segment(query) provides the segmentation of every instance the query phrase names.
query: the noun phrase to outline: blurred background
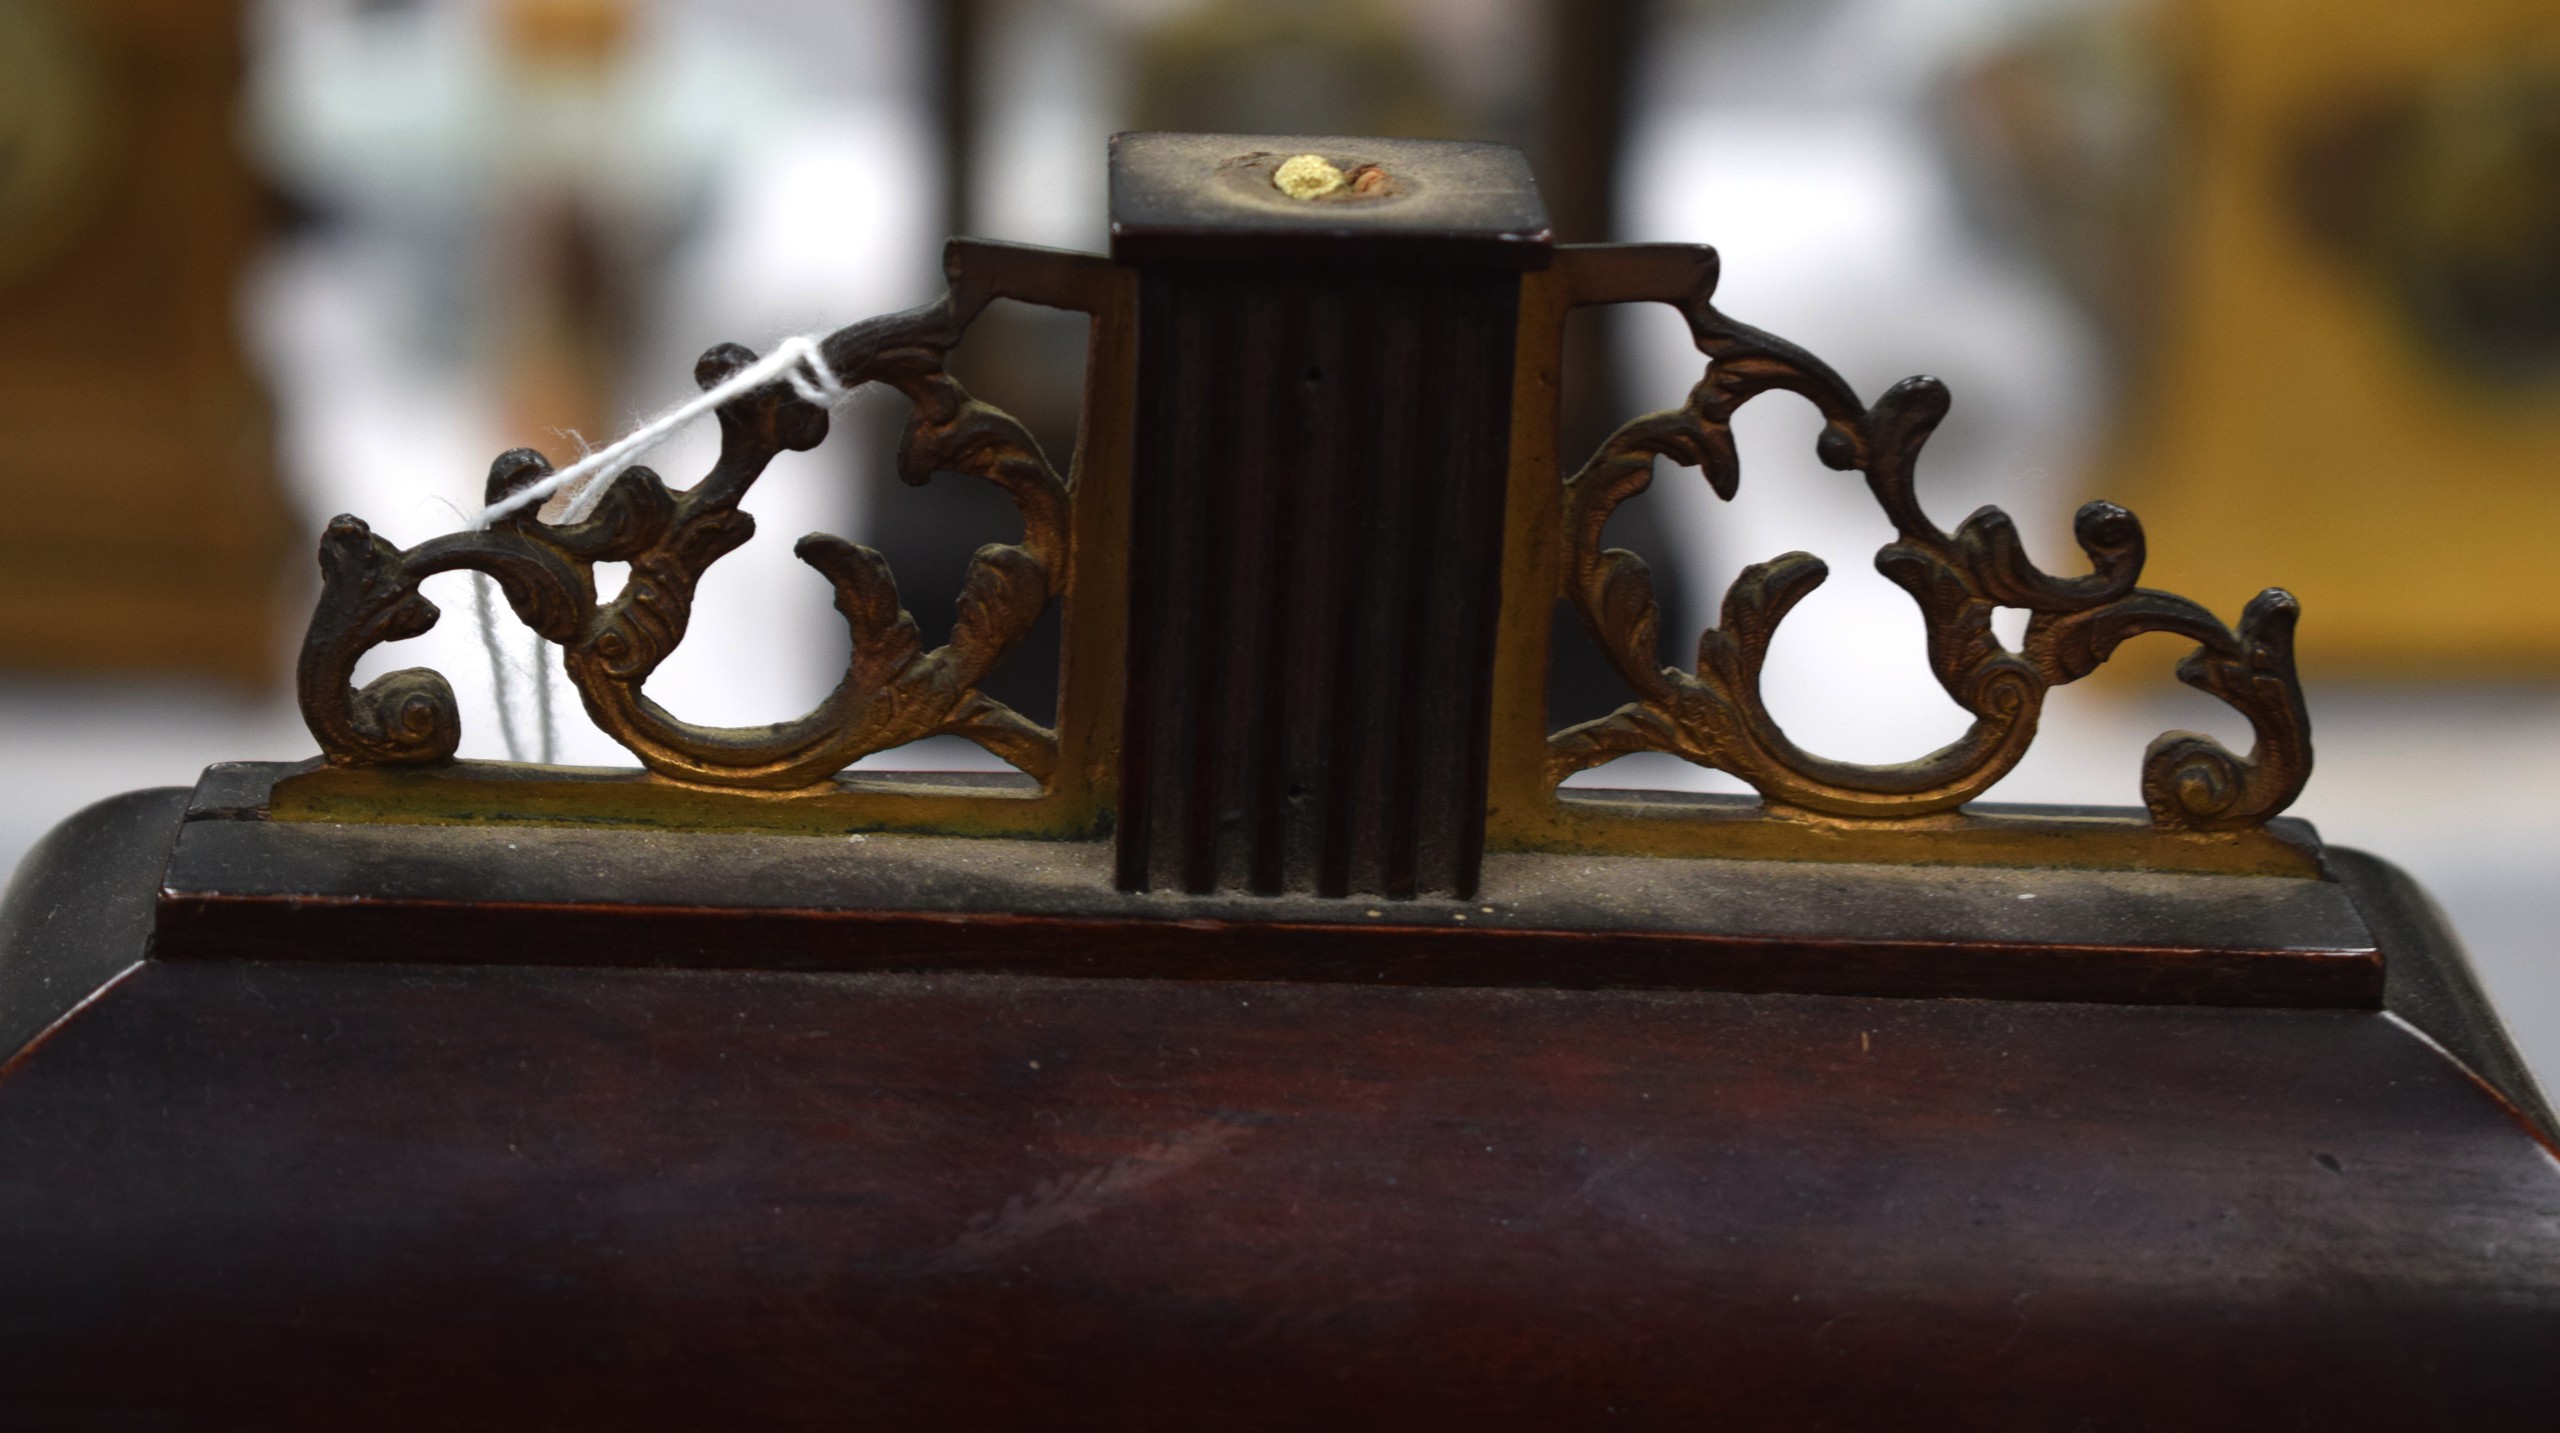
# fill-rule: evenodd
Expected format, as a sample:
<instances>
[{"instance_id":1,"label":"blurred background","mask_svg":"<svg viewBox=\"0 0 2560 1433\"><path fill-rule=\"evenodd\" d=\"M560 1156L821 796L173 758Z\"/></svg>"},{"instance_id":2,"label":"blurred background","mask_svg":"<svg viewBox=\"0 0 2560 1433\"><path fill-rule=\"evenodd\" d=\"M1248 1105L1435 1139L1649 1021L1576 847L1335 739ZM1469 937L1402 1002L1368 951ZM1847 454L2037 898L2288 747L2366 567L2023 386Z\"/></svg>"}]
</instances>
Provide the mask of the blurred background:
<instances>
[{"instance_id":1,"label":"blurred background","mask_svg":"<svg viewBox=\"0 0 2560 1433\"><path fill-rule=\"evenodd\" d=\"M320 523L352 511L404 546L459 524L498 451L528 443L563 461L689 392L692 357L723 339L756 346L930 299L946 232L1101 250L1105 137L1126 127L1501 138L1531 152L1561 238L1705 240L1724 253L1723 308L1813 348L1870 395L1911 372L1947 379L1956 407L1923 461L1922 494L1943 526L1992 501L2016 514L2042 566L2079 571L2067 516L2100 495L2142 515L2154 554L2147 580L2235 613L2260 585L2297 591L2320 766L2296 814L2411 868L2442 900L2545 1082L2560 1081L2560 18L2545 0L656 0L0 0L0 871L62 815L118 789L189 782L208 761L309 753L287 686ZM1812 412L1780 396L1745 410L1739 501L1673 470L1611 532L1652 559L1684 634L1704 626L1739 568L1795 547L1827 556L1835 575L1787 621L1768 674L1772 707L1799 741L1840 758L1904 760L1951 739L1964 720L1928 679L1912 605L1867 564L1889 531L1859 484L1814 461ZM788 556L793 538L823 528L883 547L928 635L944 626L965 554L1013 531L1002 499L955 482L909 491L886 472L896 406L859 401L820 451L785 457L749 501L763 536L709 575L690 640L651 690L687 718L744 724L796 715L835 683L845 643L823 580ZM2044 739L1995 799L2133 803L2142 746L2173 725L2245 743L2246 725L2168 679L2178 644L2154 637L2054 700ZM363 669L432 665L462 694L467 754L624 765L511 620L484 646L467 577L429 582L446 620ZM1701 364L1667 309L1583 315L1569 336L1568 449L1683 393ZM1001 305L970 335L961 375L1066 454L1081 375L1081 320ZM1553 702L1562 721L1617 703L1596 661L1564 657ZM1638 757L1578 779L1737 790L1716 775ZM711 435L692 432L652 460L677 485L708 466ZM1018 652L999 695L1038 709L1044 652ZM960 747L888 754L898 764L968 764Z\"/></svg>"}]
</instances>

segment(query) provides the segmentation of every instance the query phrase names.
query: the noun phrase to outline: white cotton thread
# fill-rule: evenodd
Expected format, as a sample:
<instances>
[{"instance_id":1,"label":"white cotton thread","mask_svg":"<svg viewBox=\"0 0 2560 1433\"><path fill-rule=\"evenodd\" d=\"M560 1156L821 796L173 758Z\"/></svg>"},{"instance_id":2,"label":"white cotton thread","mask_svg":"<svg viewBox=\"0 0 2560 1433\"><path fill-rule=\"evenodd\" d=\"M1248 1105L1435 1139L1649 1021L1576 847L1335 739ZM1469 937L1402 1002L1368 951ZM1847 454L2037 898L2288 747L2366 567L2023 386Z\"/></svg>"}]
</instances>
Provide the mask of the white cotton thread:
<instances>
[{"instance_id":1,"label":"white cotton thread","mask_svg":"<svg viewBox=\"0 0 2560 1433\"><path fill-rule=\"evenodd\" d=\"M556 668L548 642L538 633L533 633L531 672L535 685L535 712L539 742L539 760L543 765L553 764L557 758L558 730L553 701L553 679Z\"/></svg>"},{"instance_id":2,"label":"white cotton thread","mask_svg":"<svg viewBox=\"0 0 2560 1433\"><path fill-rule=\"evenodd\" d=\"M492 679L493 695L502 741L509 761L524 761L524 751L517 727L515 703L511 690L509 666L496 620L492 595L493 581L487 574L475 571L471 574L477 627Z\"/></svg>"},{"instance_id":3,"label":"white cotton thread","mask_svg":"<svg viewBox=\"0 0 2560 1433\"><path fill-rule=\"evenodd\" d=\"M575 522L590 516L622 473L689 422L750 391L781 378L804 401L831 410L852 395L826 360L819 335L798 335L782 340L770 353L684 403L672 407L602 450L589 450L579 435L567 434L582 450L579 461L480 509L466 520L467 530L485 530L492 521L542 503L560 491L579 485L560 521ZM472 574L476 627L490 671L502 742L510 760L522 762L527 744L520 730L518 704L511 679L515 665L505 647L496 617L492 578L477 571ZM525 673L532 683L534 740L540 763L556 760L558 730L551 687L552 671L548 640L535 632L531 661ZM460 517L458 508L438 500Z\"/></svg>"},{"instance_id":4,"label":"white cotton thread","mask_svg":"<svg viewBox=\"0 0 2560 1433\"><path fill-rule=\"evenodd\" d=\"M493 581L485 572L471 571L476 633L490 672L493 703L498 714L501 739L510 760L522 760L522 743L516 728L515 704L509 680L511 668L495 613ZM540 761L550 764L557 744L544 639L534 632L534 664L531 670L536 684ZM428 497L424 502L447 510L457 521L470 522L459 506L441 497Z\"/></svg>"},{"instance_id":5,"label":"white cotton thread","mask_svg":"<svg viewBox=\"0 0 2560 1433\"><path fill-rule=\"evenodd\" d=\"M771 353L683 403L669 409L613 443L548 476L480 509L469 524L473 530L485 529L492 521L540 504L564 489L579 487L560 521L567 524L588 518L621 475L642 455L664 442L687 423L760 386L782 378L802 400L829 409L842 403L851 393L826 362L819 336L799 335L781 341Z\"/></svg>"},{"instance_id":6,"label":"white cotton thread","mask_svg":"<svg viewBox=\"0 0 2560 1433\"><path fill-rule=\"evenodd\" d=\"M496 615L495 583L488 574L472 572L477 635L489 668L501 740L510 761L524 762L529 747L536 762L547 765L554 763L560 742L552 690L556 665L551 659L550 643L537 632L528 631L529 651L521 667L511 653ZM520 730L525 715L512 679L523 675L532 685L531 738Z\"/></svg>"}]
</instances>

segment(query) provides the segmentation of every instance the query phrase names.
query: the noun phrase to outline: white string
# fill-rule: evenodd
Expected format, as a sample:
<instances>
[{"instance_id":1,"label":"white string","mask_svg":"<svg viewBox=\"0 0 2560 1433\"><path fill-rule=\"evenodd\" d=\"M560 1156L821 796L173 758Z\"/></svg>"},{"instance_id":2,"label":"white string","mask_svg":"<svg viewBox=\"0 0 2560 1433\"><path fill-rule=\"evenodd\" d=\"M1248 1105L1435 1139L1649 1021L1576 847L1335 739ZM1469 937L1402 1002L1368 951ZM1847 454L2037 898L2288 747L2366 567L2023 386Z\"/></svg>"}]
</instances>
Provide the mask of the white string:
<instances>
[{"instance_id":1,"label":"white string","mask_svg":"<svg viewBox=\"0 0 2560 1433\"><path fill-rule=\"evenodd\" d=\"M530 648L530 671L535 684L535 713L538 741L538 760L546 766L557 760L558 731L553 702L553 679L560 666L553 658L549 643L534 631Z\"/></svg>"},{"instance_id":2,"label":"white string","mask_svg":"<svg viewBox=\"0 0 2560 1433\"><path fill-rule=\"evenodd\" d=\"M487 574L475 571L471 575L477 631L488 663L502 742L509 761L525 761L524 747L518 732L516 706L511 690L509 662L495 617L493 594L494 582Z\"/></svg>"},{"instance_id":3,"label":"white string","mask_svg":"<svg viewBox=\"0 0 2560 1433\"><path fill-rule=\"evenodd\" d=\"M614 443L482 509L470 520L473 531L485 528L491 521L542 503L561 490L583 483L561 518L565 524L580 521L591 515L615 482L637 458L659 445L690 421L743 394L780 378L788 381L799 398L827 409L842 403L851 394L825 361L819 336L801 335L782 340L773 352L685 402L667 410Z\"/></svg>"},{"instance_id":4,"label":"white string","mask_svg":"<svg viewBox=\"0 0 2560 1433\"><path fill-rule=\"evenodd\" d=\"M520 665L514 657L496 618L496 582L486 574L475 570L471 574L477 635L490 672L493 702L503 745L510 762L531 759L547 766L555 761L559 740L552 686L558 669L547 641L538 632L526 631L530 650ZM514 677L523 676L532 683L531 737L519 732L523 712L514 688Z\"/></svg>"},{"instance_id":5,"label":"white string","mask_svg":"<svg viewBox=\"0 0 2560 1433\"><path fill-rule=\"evenodd\" d=\"M583 482L561 519L567 523L589 517L617 479L638 459L694 419L747 392L781 378L806 402L831 410L851 395L826 361L819 336L801 335L782 340L774 351L693 398L667 410L603 450L584 452L578 462L479 510L466 521L470 530L484 530L492 521L543 502L557 492ZM482 647L489 663L502 740L510 760L524 761L524 742L519 733L508 658L496 623L491 578L474 572L475 619ZM554 759L557 729L552 708L547 644L537 635L531 669L539 759L546 764Z\"/></svg>"}]
</instances>

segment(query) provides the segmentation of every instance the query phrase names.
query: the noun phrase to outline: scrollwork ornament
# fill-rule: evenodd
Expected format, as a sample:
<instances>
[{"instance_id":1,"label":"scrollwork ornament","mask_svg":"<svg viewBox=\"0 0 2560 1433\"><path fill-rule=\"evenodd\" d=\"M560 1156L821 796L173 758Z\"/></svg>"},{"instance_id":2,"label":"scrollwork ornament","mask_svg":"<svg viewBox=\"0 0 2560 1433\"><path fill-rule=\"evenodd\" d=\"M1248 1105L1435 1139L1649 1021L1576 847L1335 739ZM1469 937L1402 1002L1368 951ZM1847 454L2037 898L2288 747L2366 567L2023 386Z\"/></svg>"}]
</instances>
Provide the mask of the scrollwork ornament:
<instances>
[{"instance_id":1,"label":"scrollwork ornament","mask_svg":"<svg viewBox=\"0 0 2560 1433\"><path fill-rule=\"evenodd\" d=\"M1055 734L979 691L980 681L1067 586L1070 489L1017 420L969 396L944 368L948 351L992 295L953 267L953 291L934 304L843 329L823 341L825 361L847 387L876 382L899 390L911 407L897 457L901 479L917 486L946 471L987 480L1007 492L1024 521L1022 542L983 546L969 564L951 641L927 651L879 553L826 533L802 538L795 553L828 580L852 638L852 657L838 686L810 713L765 727L717 728L682 721L646 696L644 684L684 639L698 583L711 564L749 540L755 523L738 505L776 455L813 448L828 434L828 414L777 380L719 407L720 455L699 484L674 492L648 467L630 468L584 520L554 526L530 509L400 550L350 515L333 520L320 545L323 591L301 653L297 687L306 721L331 765L423 765L451 759L461 728L451 687L431 670L404 669L354 691L350 674L366 650L429 630L439 616L418 585L439 572L468 568L493 576L520 620L563 649L563 666L594 722L659 775L706 786L782 790L814 787L862 756L938 734L963 736L1038 779L1056 766ZM550 463L534 450L512 450L493 463L486 492L491 503L549 475ZM755 360L746 348L723 344L702 356L694 376L708 390ZM622 591L599 603L592 572L599 561L629 564Z\"/></svg>"},{"instance_id":2,"label":"scrollwork ornament","mask_svg":"<svg viewBox=\"0 0 2560 1433\"><path fill-rule=\"evenodd\" d=\"M1680 408L1639 417L1618 429L1564 486L1564 587L1590 634L1637 696L1620 710L1553 735L1548 751L1551 780L1639 751L1662 751L1741 777L1774 806L1843 819L1910 819L1951 811L1985 792L2025 755L2048 690L2089 674L2130 636L2169 632L2199 644L2177 669L2181 680L2224 701L2250 720L2256 740L2245 757L2198 733L2172 732L2153 742L2142 763L2142 793L2155 825L2168 830L2222 830L2261 825L2297 797L2311 769L2309 723L2293 664L2294 598L2271 588L2249 603L2236 632L2192 600L2137 585L2146 552L2139 522L2120 506L2093 501L2076 514L2074 534L2092 569L2076 578L2045 574L2027 558L2013 522L1997 508L1982 508L1948 534L1928 519L1914 492L1916 457L1949 408L1946 387L1931 377L1905 379L1868 407L1830 367L1795 345L1727 318L1711 304L1717 269L1712 250L1691 250L1687 291L1660 296L1681 310L1709 367ZM1897 534L1876 556L1877 569L1912 596L1924 620L1932 675L1973 721L1957 741L1907 764L1864 765L1827 759L1794 745L1768 713L1760 693L1761 670L1779 621L1828 576L1822 561L1799 551L1746 568L1726 594L1719 623L1701 635L1693 671L1657 664L1660 616L1650 572L1635 554L1601 545L1611 513L1651 485L1656 457L1699 469L1719 498L1733 499L1741 476L1730 422L1745 401L1777 389L1807 398L1824 418L1816 453L1833 470L1861 472ZM2001 606L2031 614L2018 651L2002 645L1990 622Z\"/></svg>"}]
</instances>

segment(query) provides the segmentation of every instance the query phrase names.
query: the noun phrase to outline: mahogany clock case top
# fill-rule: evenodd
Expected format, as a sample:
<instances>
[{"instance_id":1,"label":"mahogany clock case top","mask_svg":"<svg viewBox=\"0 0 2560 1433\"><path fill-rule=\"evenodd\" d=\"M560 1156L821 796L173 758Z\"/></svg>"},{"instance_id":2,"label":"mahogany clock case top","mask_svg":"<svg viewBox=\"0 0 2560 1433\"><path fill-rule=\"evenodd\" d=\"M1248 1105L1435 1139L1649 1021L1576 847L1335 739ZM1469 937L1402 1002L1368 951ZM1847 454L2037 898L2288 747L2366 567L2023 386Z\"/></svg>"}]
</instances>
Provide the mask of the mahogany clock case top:
<instances>
[{"instance_id":1,"label":"mahogany clock case top","mask_svg":"<svg viewBox=\"0 0 2560 1433\"><path fill-rule=\"evenodd\" d=\"M148 939L184 791L135 792L75 817L29 859L0 918L0 1268L0 1408L20 1427L1874 1427L2549 1427L2560 1380L2560 1166L2518 1108L2532 1096L2425 899L2381 861L2333 850L2328 859L2389 960L2386 1009L2299 1009L1247 980L544 966L540 949L456 951L456 961L156 959Z\"/></svg>"}]
</instances>

